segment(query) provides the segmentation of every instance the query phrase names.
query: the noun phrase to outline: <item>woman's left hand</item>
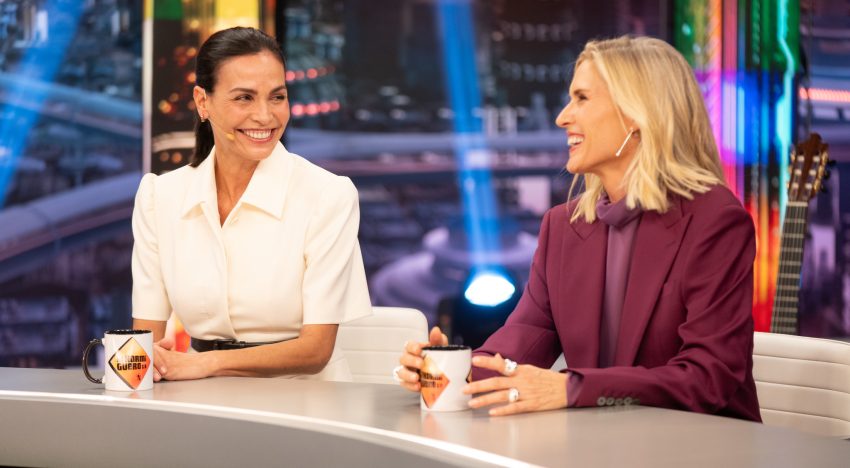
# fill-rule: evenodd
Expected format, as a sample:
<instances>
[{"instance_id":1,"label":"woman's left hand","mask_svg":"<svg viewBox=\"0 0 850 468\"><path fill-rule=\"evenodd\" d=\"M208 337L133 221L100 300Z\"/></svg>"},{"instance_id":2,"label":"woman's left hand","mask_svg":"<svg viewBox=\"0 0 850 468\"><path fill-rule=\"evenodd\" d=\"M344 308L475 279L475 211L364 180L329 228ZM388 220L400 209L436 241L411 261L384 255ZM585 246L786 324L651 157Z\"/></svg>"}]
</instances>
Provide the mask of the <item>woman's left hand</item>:
<instances>
[{"instance_id":1,"label":"woman's left hand","mask_svg":"<svg viewBox=\"0 0 850 468\"><path fill-rule=\"evenodd\" d=\"M211 352L205 353L187 353L175 351L172 342L165 339L160 342L154 343L155 365L154 381L167 380L188 380L205 378L212 375L210 371L209 360Z\"/></svg>"},{"instance_id":2,"label":"woman's left hand","mask_svg":"<svg viewBox=\"0 0 850 468\"><path fill-rule=\"evenodd\" d=\"M505 365L506 361L498 353L495 357L481 356L474 356L471 363L477 367L496 371L504 375L469 383L464 387L463 392L469 394L489 393L473 398L469 403L472 408L500 404L489 411L490 416L498 416L563 408L567 406L566 374L543 369L529 365L517 365L514 371L507 376ZM512 403L509 399L512 388L518 392L518 398Z\"/></svg>"}]
</instances>

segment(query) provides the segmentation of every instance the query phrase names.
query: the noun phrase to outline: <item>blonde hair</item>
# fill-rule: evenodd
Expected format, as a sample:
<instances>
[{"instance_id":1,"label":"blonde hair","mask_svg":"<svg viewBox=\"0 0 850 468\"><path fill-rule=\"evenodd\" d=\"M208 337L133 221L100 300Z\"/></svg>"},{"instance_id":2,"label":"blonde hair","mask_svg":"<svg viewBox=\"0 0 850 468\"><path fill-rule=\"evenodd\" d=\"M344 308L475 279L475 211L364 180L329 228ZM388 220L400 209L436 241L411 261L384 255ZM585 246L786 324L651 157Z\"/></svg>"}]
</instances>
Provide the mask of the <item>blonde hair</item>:
<instances>
[{"instance_id":1,"label":"blonde hair","mask_svg":"<svg viewBox=\"0 0 850 468\"><path fill-rule=\"evenodd\" d=\"M682 55L666 42L654 38L625 36L613 39L588 42L576 62L576 69L583 62L592 62L604 82L619 113L633 119L639 131L640 142L623 180L627 206L660 212L668 211L670 193L691 199L694 193L704 193L713 186L725 183L716 145L702 96L691 69ZM571 223L583 217L587 223L596 220L596 205L603 191L600 179L592 174L583 174L585 189L579 196L576 208L571 217ZM570 195L580 178L576 175L570 188Z\"/></svg>"}]
</instances>

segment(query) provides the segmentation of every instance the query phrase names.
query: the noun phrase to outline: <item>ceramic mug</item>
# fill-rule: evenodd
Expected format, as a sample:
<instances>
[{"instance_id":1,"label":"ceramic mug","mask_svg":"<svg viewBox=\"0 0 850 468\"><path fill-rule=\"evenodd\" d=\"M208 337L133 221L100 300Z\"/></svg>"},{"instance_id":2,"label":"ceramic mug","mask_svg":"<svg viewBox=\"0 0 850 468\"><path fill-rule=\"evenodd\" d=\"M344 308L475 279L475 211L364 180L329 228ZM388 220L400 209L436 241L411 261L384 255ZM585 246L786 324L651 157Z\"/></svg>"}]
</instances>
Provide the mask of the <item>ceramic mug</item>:
<instances>
[{"instance_id":1,"label":"ceramic mug","mask_svg":"<svg viewBox=\"0 0 850 468\"><path fill-rule=\"evenodd\" d=\"M125 330L110 330L105 332L104 337L91 340L86 347L82 359L82 365L85 375L91 382L105 385L106 390L115 391L134 391L149 390L153 388L153 336L151 330ZM88 357L94 346L103 344L107 358L104 367L104 377L100 379L95 378L89 373Z\"/></svg>"},{"instance_id":2,"label":"ceramic mug","mask_svg":"<svg viewBox=\"0 0 850 468\"><path fill-rule=\"evenodd\" d=\"M421 410L434 411L456 411L469 409L468 403L472 396L462 393L462 388L471 381L471 350L470 346L448 345L446 346L427 346L422 349L423 364L420 371L421 395L420 404Z\"/></svg>"}]
</instances>

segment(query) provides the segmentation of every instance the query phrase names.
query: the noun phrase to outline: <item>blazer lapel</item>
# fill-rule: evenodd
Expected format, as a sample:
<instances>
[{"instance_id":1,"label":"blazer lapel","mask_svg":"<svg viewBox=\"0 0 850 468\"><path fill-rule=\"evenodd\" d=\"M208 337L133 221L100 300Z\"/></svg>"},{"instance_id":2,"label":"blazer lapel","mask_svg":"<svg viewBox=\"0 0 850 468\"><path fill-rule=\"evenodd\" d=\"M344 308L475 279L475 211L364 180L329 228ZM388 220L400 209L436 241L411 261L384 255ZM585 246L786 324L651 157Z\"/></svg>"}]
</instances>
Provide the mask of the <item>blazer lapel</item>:
<instances>
[{"instance_id":1,"label":"blazer lapel","mask_svg":"<svg viewBox=\"0 0 850 468\"><path fill-rule=\"evenodd\" d=\"M565 310L565 314L554 314L559 323L560 337L567 365L573 368L598 367L600 321L605 278L605 253L607 249L607 229L599 221L589 224L582 221L569 224L574 235L563 236L562 254L567 257L560 260L561 275L559 301L560 307L553 306L553 310Z\"/></svg>"},{"instance_id":2,"label":"blazer lapel","mask_svg":"<svg viewBox=\"0 0 850 468\"><path fill-rule=\"evenodd\" d=\"M668 211L662 214L652 211L645 212L640 220L633 246L632 255L614 362L614 366L632 366L662 288L681 244L683 237L692 215L682 216L679 198L674 198Z\"/></svg>"}]
</instances>

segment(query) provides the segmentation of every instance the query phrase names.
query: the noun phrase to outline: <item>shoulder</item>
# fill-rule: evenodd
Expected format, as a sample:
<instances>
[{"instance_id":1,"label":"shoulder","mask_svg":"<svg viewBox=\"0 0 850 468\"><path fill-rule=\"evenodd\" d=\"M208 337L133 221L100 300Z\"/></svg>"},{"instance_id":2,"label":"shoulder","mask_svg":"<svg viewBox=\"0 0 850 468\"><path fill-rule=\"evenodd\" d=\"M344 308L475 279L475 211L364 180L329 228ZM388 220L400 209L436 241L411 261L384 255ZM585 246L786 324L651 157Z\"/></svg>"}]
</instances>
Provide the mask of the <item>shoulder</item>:
<instances>
[{"instance_id":1,"label":"shoulder","mask_svg":"<svg viewBox=\"0 0 850 468\"><path fill-rule=\"evenodd\" d=\"M198 169L187 165L173 171L160 175L149 173L144 175L140 183L139 192L143 192L151 196L155 193L164 195L169 197L173 197L177 191L185 190L187 182L194 176Z\"/></svg>"},{"instance_id":2,"label":"shoulder","mask_svg":"<svg viewBox=\"0 0 850 468\"><path fill-rule=\"evenodd\" d=\"M289 152L293 167L291 180L298 192L313 200L336 200L357 201L357 191L352 181L347 177L337 175L311 162L299 155Z\"/></svg>"},{"instance_id":3,"label":"shoulder","mask_svg":"<svg viewBox=\"0 0 850 468\"><path fill-rule=\"evenodd\" d=\"M712 235L724 231L738 231L749 236L753 235L755 229L752 219L737 197L726 186L716 185L706 192L701 194L695 194L692 200L682 199L681 203L682 215L691 215L691 224L695 231Z\"/></svg>"},{"instance_id":4,"label":"shoulder","mask_svg":"<svg viewBox=\"0 0 850 468\"><path fill-rule=\"evenodd\" d=\"M740 201L725 185L714 185L711 189L704 193L694 194L691 200L682 198L682 206L684 211L689 212L718 209L727 208L744 210Z\"/></svg>"}]
</instances>

